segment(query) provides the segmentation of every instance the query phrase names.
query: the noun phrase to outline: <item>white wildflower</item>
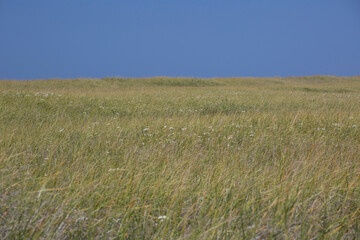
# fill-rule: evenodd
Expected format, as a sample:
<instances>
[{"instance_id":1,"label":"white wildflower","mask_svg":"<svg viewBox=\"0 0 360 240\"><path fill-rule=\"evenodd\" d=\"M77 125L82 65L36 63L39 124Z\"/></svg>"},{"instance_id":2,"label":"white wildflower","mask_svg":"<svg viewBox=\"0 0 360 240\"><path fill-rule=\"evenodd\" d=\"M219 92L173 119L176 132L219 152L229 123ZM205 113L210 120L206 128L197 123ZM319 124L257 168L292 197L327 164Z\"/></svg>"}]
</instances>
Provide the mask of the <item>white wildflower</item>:
<instances>
[{"instance_id":1,"label":"white wildflower","mask_svg":"<svg viewBox=\"0 0 360 240\"><path fill-rule=\"evenodd\" d=\"M166 216L159 216L158 219L162 222L165 220L170 219Z\"/></svg>"},{"instance_id":2,"label":"white wildflower","mask_svg":"<svg viewBox=\"0 0 360 240\"><path fill-rule=\"evenodd\" d=\"M85 216L82 216L78 218L77 217L76 222L81 221L83 221L89 219Z\"/></svg>"}]
</instances>

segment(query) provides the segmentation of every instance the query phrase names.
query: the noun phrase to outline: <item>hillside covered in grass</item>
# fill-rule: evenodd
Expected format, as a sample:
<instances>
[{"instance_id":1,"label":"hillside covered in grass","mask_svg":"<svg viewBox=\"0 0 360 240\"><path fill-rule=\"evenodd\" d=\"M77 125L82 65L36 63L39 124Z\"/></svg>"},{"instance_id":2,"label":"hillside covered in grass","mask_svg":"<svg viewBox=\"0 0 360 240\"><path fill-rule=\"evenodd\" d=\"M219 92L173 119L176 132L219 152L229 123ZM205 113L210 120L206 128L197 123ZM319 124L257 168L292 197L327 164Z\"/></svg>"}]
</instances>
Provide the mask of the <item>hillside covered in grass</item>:
<instances>
[{"instance_id":1,"label":"hillside covered in grass","mask_svg":"<svg viewBox=\"0 0 360 240\"><path fill-rule=\"evenodd\" d=\"M23 81L0 81L0 238L71 239L87 238L106 239L250 239L353 239L360 238L360 77L315 76L291 78L244 78L200 79L164 78L132 79L122 78Z\"/></svg>"}]
</instances>

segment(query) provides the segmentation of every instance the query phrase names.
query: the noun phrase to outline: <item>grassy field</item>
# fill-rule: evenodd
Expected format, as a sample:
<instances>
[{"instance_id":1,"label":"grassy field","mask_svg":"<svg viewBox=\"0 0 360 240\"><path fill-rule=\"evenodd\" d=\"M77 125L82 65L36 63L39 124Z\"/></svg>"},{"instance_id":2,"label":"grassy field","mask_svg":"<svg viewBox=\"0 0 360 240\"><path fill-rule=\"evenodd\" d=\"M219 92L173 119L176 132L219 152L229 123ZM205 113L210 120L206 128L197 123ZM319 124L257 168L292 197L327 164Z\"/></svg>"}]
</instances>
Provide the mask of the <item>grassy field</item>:
<instances>
[{"instance_id":1,"label":"grassy field","mask_svg":"<svg viewBox=\"0 0 360 240\"><path fill-rule=\"evenodd\" d=\"M20 81L0 81L0 238L71 239L89 238L108 239L360 239L360 77L342 78L327 76L292 78L267 78L186 79L174 78L132 79L110 78L98 79Z\"/></svg>"}]
</instances>

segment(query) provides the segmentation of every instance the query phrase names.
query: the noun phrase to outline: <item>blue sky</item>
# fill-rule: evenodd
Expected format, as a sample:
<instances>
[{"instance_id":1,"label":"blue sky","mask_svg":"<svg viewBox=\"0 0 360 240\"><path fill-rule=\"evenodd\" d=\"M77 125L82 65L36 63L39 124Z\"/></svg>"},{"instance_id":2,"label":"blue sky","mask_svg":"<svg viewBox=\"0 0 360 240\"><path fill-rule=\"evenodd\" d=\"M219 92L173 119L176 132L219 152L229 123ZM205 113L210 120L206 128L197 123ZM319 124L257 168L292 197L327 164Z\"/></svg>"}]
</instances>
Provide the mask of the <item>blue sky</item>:
<instances>
[{"instance_id":1,"label":"blue sky","mask_svg":"<svg viewBox=\"0 0 360 240\"><path fill-rule=\"evenodd\" d=\"M187 77L223 77L244 76L267 77L277 76L330 75L347 76L360 75L360 1L355 0L180 0L33 0L0 0L0 79L27 79L97 77L113 76L130 77L172 76Z\"/></svg>"}]
</instances>

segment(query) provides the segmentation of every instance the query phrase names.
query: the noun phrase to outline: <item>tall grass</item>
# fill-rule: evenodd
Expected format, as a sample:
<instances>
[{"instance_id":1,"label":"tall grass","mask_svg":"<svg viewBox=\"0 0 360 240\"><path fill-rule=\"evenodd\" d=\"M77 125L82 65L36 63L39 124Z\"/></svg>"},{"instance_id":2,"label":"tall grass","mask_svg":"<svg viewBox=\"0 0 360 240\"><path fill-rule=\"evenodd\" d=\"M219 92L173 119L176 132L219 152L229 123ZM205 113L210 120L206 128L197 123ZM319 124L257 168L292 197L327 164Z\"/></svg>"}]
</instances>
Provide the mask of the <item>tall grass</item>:
<instances>
[{"instance_id":1,"label":"tall grass","mask_svg":"<svg viewBox=\"0 0 360 240\"><path fill-rule=\"evenodd\" d=\"M355 239L360 237L360 77L343 78L316 76L315 77L258 79L253 78L202 79L155 78L151 79L123 79L119 78L28 81L21 82L0 81L0 238L71 239L87 238L126 239L270 239Z\"/></svg>"}]
</instances>

